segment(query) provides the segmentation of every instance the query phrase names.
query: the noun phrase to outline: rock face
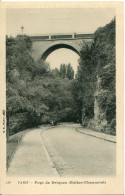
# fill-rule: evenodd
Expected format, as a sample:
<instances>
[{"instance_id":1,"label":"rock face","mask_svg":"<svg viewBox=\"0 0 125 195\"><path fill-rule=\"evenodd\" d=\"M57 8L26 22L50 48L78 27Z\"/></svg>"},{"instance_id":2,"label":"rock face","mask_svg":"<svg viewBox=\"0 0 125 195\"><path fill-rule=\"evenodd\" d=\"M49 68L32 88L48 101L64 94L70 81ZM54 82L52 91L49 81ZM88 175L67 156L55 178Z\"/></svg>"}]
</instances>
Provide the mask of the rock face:
<instances>
[{"instance_id":1,"label":"rock face","mask_svg":"<svg viewBox=\"0 0 125 195\"><path fill-rule=\"evenodd\" d=\"M86 99L84 95L83 99L84 105L83 103L82 119L82 123L83 125L96 130L115 135L116 133L116 78L116 62L115 39L115 19L108 24L104 27L98 29L95 33L95 38L94 43L90 50L83 51L83 54L87 54L86 57L83 57L82 66L84 67L83 71L87 69L86 73L88 73L83 76L87 78L83 84L85 89L86 95ZM89 114L90 112L91 114L93 109L93 116ZM89 62L89 67L87 67L87 62ZM90 83L91 81L91 85L90 87ZM89 97L89 102L88 100ZM91 101L91 106L90 104Z\"/></svg>"},{"instance_id":2,"label":"rock face","mask_svg":"<svg viewBox=\"0 0 125 195\"><path fill-rule=\"evenodd\" d=\"M89 127L87 128L92 128L98 131L100 131L105 132L107 125L106 114L105 110L102 109L100 104L99 103L99 94L100 94L102 90L100 86L101 82L101 80L97 75L97 83L96 90L94 94L94 118L92 119L87 119L84 115L83 120L83 125ZM83 116L85 111L83 108Z\"/></svg>"},{"instance_id":3,"label":"rock face","mask_svg":"<svg viewBox=\"0 0 125 195\"><path fill-rule=\"evenodd\" d=\"M94 96L94 126L96 130L100 131L104 131L107 125L106 114L104 110L102 109L101 108L99 104L99 97L98 99L99 94L101 91L102 90L100 85L101 83L101 78L97 76L97 85L96 90Z\"/></svg>"}]
</instances>

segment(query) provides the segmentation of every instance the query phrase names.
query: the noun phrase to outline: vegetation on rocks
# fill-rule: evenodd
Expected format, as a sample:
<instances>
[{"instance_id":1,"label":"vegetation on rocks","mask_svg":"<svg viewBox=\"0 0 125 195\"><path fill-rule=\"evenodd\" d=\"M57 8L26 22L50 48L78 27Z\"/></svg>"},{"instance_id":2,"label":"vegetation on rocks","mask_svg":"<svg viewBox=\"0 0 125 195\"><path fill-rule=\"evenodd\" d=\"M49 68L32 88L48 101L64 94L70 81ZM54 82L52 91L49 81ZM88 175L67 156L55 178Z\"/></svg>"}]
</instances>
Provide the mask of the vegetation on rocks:
<instances>
[{"instance_id":1,"label":"vegetation on rocks","mask_svg":"<svg viewBox=\"0 0 125 195\"><path fill-rule=\"evenodd\" d=\"M82 106L83 110L82 111L82 121L83 125L87 126L89 125L95 129L115 135L116 131L115 129L116 113L116 99L115 82L116 76L115 78L116 73L115 50L115 18L111 22L104 27L99 28L95 33L95 38L93 44L90 46L83 44L80 54L80 58L77 76L77 78L80 88L78 91L79 94L81 94Z\"/></svg>"}]
</instances>

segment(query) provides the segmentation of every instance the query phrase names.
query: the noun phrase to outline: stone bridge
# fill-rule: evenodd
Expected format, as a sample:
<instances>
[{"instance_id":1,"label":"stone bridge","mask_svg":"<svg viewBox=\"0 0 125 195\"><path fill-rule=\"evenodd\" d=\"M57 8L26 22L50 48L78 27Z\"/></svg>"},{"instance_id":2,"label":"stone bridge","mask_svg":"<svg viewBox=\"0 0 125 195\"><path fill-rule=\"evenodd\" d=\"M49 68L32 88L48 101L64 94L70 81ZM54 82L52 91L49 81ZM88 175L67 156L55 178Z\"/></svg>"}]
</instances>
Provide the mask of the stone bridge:
<instances>
[{"instance_id":1,"label":"stone bridge","mask_svg":"<svg viewBox=\"0 0 125 195\"><path fill-rule=\"evenodd\" d=\"M30 36L32 43L31 55L34 59L35 61L39 59L45 60L48 56L51 53L57 49L64 48L70 49L75 52L79 55L80 50L82 42L86 44L91 44L94 38L94 34L81 34L83 33L78 34L74 33L75 34L60 34L42 35L30 35Z\"/></svg>"}]
</instances>

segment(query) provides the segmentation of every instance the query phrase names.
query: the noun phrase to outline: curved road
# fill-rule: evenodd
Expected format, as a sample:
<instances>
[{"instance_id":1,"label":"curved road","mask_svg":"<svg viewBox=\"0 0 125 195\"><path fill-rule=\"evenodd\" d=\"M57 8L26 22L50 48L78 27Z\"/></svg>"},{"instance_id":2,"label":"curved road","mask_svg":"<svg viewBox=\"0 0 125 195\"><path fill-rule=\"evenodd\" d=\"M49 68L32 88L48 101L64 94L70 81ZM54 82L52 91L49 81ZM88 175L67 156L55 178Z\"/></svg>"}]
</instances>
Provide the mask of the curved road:
<instances>
[{"instance_id":1,"label":"curved road","mask_svg":"<svg viewBox=\"0 0 125 195\"><path fill-rule=\"evenodd\" d=\"M66 125L62 125L43 131L43 129L36 129L27 133L23 139L18 149L15 154L11 164L8 170L8 175L29 176L33 175L38 176L82 176L102 176L115 175L115 168L116 144L109 142L87 135L79 133L75 130L76 126L68 124Z\"/></svg>"}]
</instances>

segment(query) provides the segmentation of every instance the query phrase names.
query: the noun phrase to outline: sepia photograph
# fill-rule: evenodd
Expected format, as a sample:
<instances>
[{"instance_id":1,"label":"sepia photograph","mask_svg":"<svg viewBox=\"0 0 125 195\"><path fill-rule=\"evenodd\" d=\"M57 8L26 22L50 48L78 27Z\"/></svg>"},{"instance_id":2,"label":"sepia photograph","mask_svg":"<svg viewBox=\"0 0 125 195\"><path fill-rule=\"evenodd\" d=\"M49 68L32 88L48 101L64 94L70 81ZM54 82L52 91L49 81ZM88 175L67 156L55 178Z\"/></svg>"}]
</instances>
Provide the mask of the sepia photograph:
<instances>
[{"instance_id":1,"label":"sepia photograph","mask_svg":"<svg viewBox=\"0 0 125 195\"><path fill-rule=\"evenodd\" d=\"M57 176L62 177L66 176L101 175L115 175L116 171L116 88L115 90L116 79L116 21L114 9L100 9L95 9L7 9L6 14L6 80L7 86L6 90L7 106L7 174L14 176Z\"/></svg>"},{"instance_id":2,"label":"sepia photograph","mask_svg":"<svg viewBox=\"0 0 125 195\"><path fill-rule=\"evenodd\" d=\"M1 74L0 80L1 86L1 92L0 107L1 115L0 119L1 137L0 147L1 163L0 169L1 175L1 179L0 195L17 195L64 195L68 194L75 195L81 194L106 195L116 194L123 195L123 120L123 9L123 3L101 2L70 2L47 2L31 2L4 3L0 4L0 18L1 30L0 34Z\"/></svg>"}]
</instances>

